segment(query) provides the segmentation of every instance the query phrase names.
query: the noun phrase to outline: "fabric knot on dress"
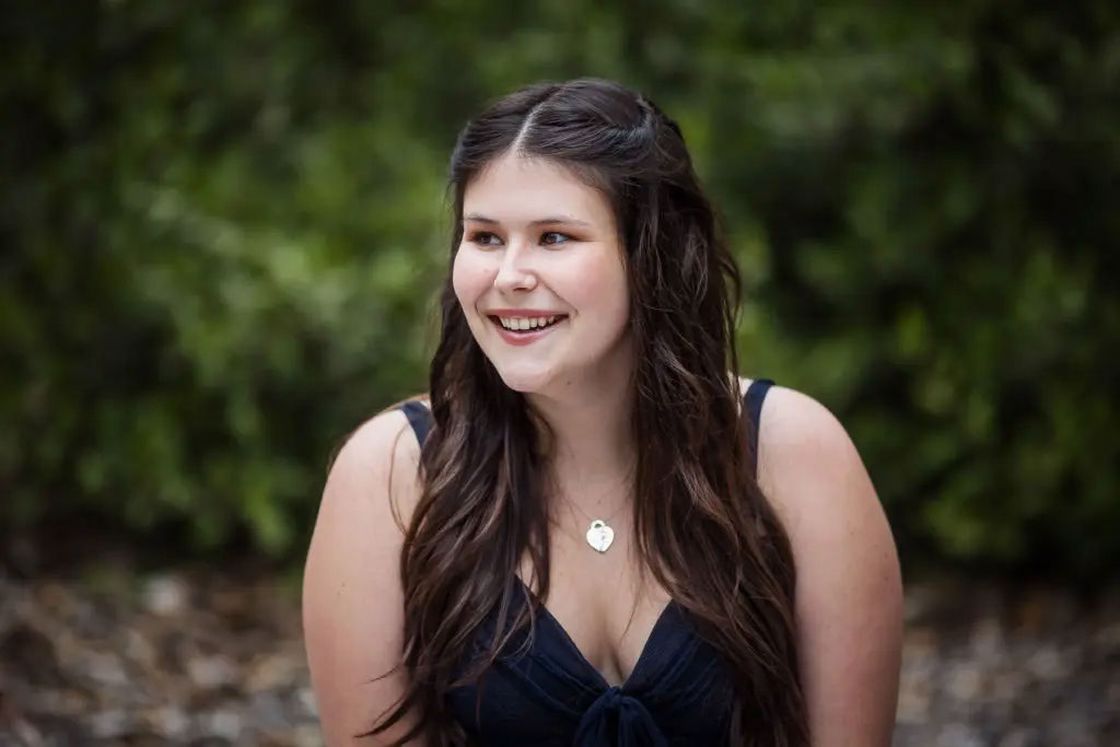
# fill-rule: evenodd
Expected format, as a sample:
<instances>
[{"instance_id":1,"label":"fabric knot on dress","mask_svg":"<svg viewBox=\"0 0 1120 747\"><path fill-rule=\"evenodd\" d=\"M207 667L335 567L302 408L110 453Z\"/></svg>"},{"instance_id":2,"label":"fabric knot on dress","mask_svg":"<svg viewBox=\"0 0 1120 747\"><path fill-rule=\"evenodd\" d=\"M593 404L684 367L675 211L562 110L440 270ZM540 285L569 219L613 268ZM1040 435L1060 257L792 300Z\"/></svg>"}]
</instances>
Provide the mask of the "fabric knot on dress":
<instances>
[{"instance_id":1,"label":"fabric knot on dress","mask_svg":"<svg viewBox=\"0 0 1120 747\"><path fill-rule=\"evenodd\" d=\"M641 700L624 693L618 686L612 686L603 692L587 709L580 720L573 743L579 747L669 747L669 742Z\"/></svg>"}]
</instances>

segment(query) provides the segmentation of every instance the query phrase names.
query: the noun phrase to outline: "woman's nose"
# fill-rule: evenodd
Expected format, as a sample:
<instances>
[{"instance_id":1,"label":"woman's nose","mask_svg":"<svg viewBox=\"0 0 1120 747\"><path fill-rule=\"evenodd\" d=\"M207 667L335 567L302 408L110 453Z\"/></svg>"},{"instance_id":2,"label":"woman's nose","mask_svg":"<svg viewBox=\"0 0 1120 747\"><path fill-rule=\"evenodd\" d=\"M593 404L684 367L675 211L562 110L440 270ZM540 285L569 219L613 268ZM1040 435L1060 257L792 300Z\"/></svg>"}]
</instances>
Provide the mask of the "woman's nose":
<instances>
[{"instance_id":1,"label":"woman's nose","mask_svg":"<svg viewBox=\"0 0 1120 747\"><path fill-rule=\"evenodd\" d=\"M503 291L532 290L537 284L536 274L527 261L526 253L522 248L511 245L502 258L494 283L497 288Z\"/></svg>"}]
</instances>

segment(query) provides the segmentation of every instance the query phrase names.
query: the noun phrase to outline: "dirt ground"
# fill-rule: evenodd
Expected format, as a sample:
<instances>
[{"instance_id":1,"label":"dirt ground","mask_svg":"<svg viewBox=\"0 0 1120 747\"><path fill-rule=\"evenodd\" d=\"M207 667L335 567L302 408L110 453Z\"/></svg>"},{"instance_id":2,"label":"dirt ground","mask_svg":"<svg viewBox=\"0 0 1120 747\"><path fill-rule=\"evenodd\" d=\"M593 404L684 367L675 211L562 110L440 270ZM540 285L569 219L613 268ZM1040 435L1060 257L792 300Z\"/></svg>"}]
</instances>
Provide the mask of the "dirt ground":
<instances>
[{"instance_id":1,"label":"dirt ground","mask_svg":"<svg viewBox=\"0 0 1120 747\"><path fill-rule=\"evenodd\" d=\"M112 561L40 576L26 576L0 565L0 745L288 745L306 747L322 744L301 641L297 579L258 569L181 567L146 573ZM1099 747L1120 745L1120 589L1110 589L1079 596L1054 588L956 581L910 583L907 593L907 633L895 745L902 747Z\"/></svg>"}]
</instances>

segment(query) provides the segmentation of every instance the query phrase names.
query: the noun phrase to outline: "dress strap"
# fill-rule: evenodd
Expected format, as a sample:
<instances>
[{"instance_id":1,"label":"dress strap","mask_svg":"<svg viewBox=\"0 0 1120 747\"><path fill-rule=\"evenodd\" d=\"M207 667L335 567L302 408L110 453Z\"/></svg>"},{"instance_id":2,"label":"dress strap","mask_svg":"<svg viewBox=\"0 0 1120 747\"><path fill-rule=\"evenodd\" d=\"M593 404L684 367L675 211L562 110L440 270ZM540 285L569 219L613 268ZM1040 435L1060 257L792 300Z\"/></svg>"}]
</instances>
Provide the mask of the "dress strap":
<instances>
[{"instance_id":1,"label":"dress strap","mask_svg":"<svg viewBox=\"0 0 1120 747\"><path fill-rule=\"evenodd\" d=\"M744 398L743 415L748 418L746 424L748 439L749 456L752 466L752 472L757 478L758 460L758 446L760 423L762 407L767 393L774 383L771 379L754 379L748 388Z\"/></svg>"},{"instance_id":2,"label":"dress strap","mask_svg":"<svg viewBox=\"0 0 1120 747\"><path fill-rule=\"evenodd\" d=\"M418 443L423 447L432 424L432 416L430 410L420 402L415 400L409 400L397 407L404 412L416 436Z\"/></svg>"}]
</instances>

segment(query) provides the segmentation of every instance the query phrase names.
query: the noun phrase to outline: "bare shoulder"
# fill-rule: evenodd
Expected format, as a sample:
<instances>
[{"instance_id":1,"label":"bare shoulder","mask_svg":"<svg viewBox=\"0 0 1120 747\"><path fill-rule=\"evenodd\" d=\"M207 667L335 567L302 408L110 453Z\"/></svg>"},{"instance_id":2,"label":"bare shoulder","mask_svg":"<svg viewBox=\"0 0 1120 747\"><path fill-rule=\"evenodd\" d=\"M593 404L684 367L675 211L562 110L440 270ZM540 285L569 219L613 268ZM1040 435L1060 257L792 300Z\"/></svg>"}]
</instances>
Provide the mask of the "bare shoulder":
<instances>
[{"instance_id":1,"label":"bare shoulder","mask_svg":"<svg viewBox=\"0 0 1120 747\"><path fill-rule=\"evenodd\" d=\"M769 390L764 401L759 426L759 481L767 495L775 491L774 500L792 499L792 504L775 507L781 510L797 510L805 503L825 498L817 490L804 494L786 489L792 479L800 481L825 479L830 482L840 475L865 483L862 487L871 489L844 492L856 501L872 499L877 504L873 489L867 476L859 455L846 430L832 412L812 397L791 388L774 385ZM750 378L740 377L740 388L744 392L754 383Z\"/></svg>"},{"instance_id":2,"label":"bare shoulder","mask_svg":"<svg viewBox=\"0 0 1120 747\"><path fill-rule=\"evenodd\" d=\"M328 745L350 744L354 735L369 729L379 715L399 697L406 683L399 673L379 679L399 663L403 645L403 598L399 577L400 554L405 528L420 491L418 477L419 447L403 413L395 409L381 413L358 428L339 451L327 477L305 565L303 584L303 618L305 645L325 739ZM378 744L367 739L363 744Z\"/></svg>"},{"instance_id":3,"label":"bare shoulder","mask_svg":"<svg viewBox=\"0 0 1120 747\"><path fill-rule=\"evenodd\" d=\"M768 393L760 420L759 447L759 484L779 515L790 538L797 571L796 610L803 678L815 741L830 744L888 745L895 712L901 651L902 609L901 573L892 534L872 481L850 436L836 416L815 399L792 389L776 386Z\"/></svg>"},{"instance_id":4,"label":"bare shoulder","mask_svg":"<svg viewBox=\"0 0 1120 747\"><path fill-rule=\"evenodd\" d=\"M810 539L823 539L814 533L849 532L865 525L866 539L889 540L893 554L893 545L882 508L869 475L851 438L837 417L817 400L796 390L776 385L771 387L763 403L759 425L758 450L758 477L761 488L781 516L801 561L811 561L819 546L805 543ZM743 391L749 387L751 380L740 378Z\"/></svg>"},{"instance_id":5,"label":"bare shoulder","mask_svg":"<svg viewBox=\"0 0 1120 747\"><path fill-rule=\"evenodd\" d=\"M418 480L419 471L420 446L403 411L395 407L382 412L366 421L350 435L332 462L324 491L324 503L334 495L351 496L360 502L378 501L380 497L378 490L389 491L389 501L379 501L379 507L383 509L388 505L401 521L395 523L406 525L419 494L420 484ZM378 510L378 506L366 506L374 510Z\"/></svg>"},{"instance_id":6,"label":"bare shoulder","mask_svg":"<svg viewBox=\"0 0 1120 747\"><path fill-rule=\"evenodd\" d=\"M885 515L869 475L849 434L834 414L810 396L786 387L773 386L765 399L759 426L759 484L781 517L794 545L799 569L818 561L832 567L836 549L881 553L878 562L897 567L893 541Z\"/></svg>"}]
</instances>

